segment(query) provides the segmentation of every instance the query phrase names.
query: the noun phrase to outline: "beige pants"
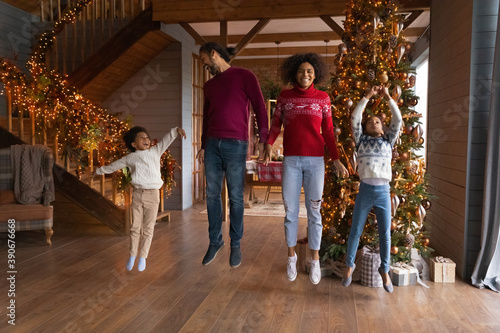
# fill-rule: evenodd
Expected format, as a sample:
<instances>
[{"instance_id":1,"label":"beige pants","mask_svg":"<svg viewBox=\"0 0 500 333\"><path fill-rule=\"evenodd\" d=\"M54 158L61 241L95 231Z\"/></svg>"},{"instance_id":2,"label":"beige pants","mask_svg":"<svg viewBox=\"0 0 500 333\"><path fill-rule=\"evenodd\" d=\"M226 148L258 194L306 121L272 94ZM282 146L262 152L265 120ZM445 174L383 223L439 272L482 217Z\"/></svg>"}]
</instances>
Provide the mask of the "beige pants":
<instances>
[{"instance_id":1,"label":"beige pants","mask_svg":"<svg viewBox=\"0 0 500 333\"><path fill-rule=\"evenodd\" d=\"M153 236L159 205L159 190L154 190L134 189L133 192L131 208L132 208L132 225L130 231L130 257L136 257L139 251L139 258L147 258ZM139 250L139 242L140 244L140 253Z\"/></svg>"}]
</instances>

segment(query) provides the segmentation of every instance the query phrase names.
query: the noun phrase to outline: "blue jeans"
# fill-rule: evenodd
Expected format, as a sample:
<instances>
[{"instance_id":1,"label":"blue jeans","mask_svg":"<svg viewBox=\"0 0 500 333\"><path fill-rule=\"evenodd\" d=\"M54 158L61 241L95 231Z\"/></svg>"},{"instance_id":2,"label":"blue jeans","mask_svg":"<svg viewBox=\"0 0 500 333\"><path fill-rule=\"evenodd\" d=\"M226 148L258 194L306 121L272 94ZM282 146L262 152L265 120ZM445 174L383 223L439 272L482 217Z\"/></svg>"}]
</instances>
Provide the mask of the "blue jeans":
<instances>
[{"instance_id":1,"label":"blue jeans","mask_svg":"<svg viewBox=\"0 0 500 333\"><path fill-rule=\"evenodd\" d=\"M221 196L223 177L225 174L227 184L230 207L230 229L231 247L239 247L243 232L244 196L244 184L246 161L248 142L234 139L220 139L210 138L206 140L204 160L206 180L207 207L209 226L209 237L211 245L218 245L222 240L222 203Z\"/></svg>"},{"instance_id":2,"label":"blue jeans","mask_svg":"<svg viewBox=\"0 0 500 333\"><path fill-rule=\"evenodd\" d=\"M308 241L310 250L319 250L320 246L323 228L320 210L321 206L324 182L324 158L313 156L285 156L283 160L282 183L283 199L286 213L284 222L286 242L288 247L296 247L299 222L299 205L302 185L304 187L305 201L305 205L307 210L308 228Z\"/></svg>"},{"instance_id":3,"label":"blue jeans","mask_svg":"<svg viewBox=\"0 0 500 333\"><path fill-rule=\"evenodd\" d=\"M391 217L390 184L375 186L361 182L360 188L356 198L355 203L352 220L352 224L348 240L346 266L353 267L354 262L357 249L359 244L359 240L365 226L367 217L373 207L375 208L379 235L379 240L381 263L381 267L384 272L389 272L390 266L390 249L391 237L390 233Z\"/></svg>"}]
</instances>

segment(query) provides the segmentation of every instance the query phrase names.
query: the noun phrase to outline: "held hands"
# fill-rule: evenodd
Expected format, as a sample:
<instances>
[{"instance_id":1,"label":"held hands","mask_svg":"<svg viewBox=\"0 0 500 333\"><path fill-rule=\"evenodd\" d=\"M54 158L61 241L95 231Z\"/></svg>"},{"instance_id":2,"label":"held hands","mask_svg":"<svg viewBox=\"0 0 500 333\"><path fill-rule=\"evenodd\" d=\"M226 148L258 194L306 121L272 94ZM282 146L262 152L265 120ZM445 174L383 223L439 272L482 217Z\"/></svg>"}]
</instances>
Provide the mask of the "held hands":
<instances>
[{"instance_id":1,"label":"held hands","mask_svg":"<svg viewBox=\"0 0 500 333\"><path fill-rule=\"evenodd\" d=\"M178 136L179 135L185 139L187 138L185 131L185 130L179 127L177 129Z\"/></svg>"},{"instance_id":2,"label":"held hands","mask_svg":"<svg viewBox=\"0 0 500 333\"><path fill-rule=\"evenodd\" d=\"M268 144L261 144L264 146L260 146L259 149L259 157L257 161L258 163L262 163L266 166L271 159L272 153L272 145Z\"/></svg>"}]
</instances>

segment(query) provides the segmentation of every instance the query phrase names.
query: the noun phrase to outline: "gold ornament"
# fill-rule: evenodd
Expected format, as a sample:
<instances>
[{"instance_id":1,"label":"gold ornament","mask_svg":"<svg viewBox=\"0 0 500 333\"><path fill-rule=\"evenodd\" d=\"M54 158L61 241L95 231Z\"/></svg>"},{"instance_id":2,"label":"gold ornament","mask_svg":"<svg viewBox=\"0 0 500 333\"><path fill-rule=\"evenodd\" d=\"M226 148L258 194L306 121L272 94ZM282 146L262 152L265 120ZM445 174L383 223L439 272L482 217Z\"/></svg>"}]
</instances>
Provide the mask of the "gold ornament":
<instances>
[{"instance_id":1,"label":"gold ornament","mask_svg":"<svg viewBox=\"0 0 500 333\"><path fill-rule=\"evenodd\" d=\"M391 210L392 216L395 216L397 211L398 206L399 208L400 201L398 196L394 194L392 194L391 197Z\"/></svg>"},{"instance_id":2,"label":"gold ornament","mask_svg":"<svg viewBox=\"0 0 500 333\"><path fill-rule=\"evenodd\" d=\"M391 230L393 230L397 229L397 223L396 222L392 222L391 225Z\"/></svg>"},{"instance_id":3,"label":"gold ornament","mask_svg":"<svg viewBox=\"0 0 500 333\"><path fill-rule=\"evenodd\" d=\"M413 75L412 74L409 78L409 82L411 88L412 87L415 85L416 81L416 77Z\"/></svg>"},{"instance_id":4,"label":"gold ornament","mask_svg":"<svg viewBox=\"0 0 500 333\"><path fill-rule=\"evenodd\" d=\"M349 109L350 108L353 106L353 101L349 98L348 97L345 101L344 105Z\"/></svg>"},{"instance_id":5,"label":"gold ornament","mask_svg":"<svg viewBox=\"0 0 500 333\"><path fill-rule=\"evenodd\" d=\"M419 141L423 134L423 126L420 124L418 124L413 128L412 133L413 137L418 141Z\"/></svg>"},{"instance_id":6,"label":"gold ornament","mask_svg":"<svg viewBox=\"0 0 500 333\"><path fill-rule=\"evenodd\" d=\"M387 72L383 71L385 72L380 73L378 77L378 78L381 83L385 83L388 82L389 78L388 77Z\"/></svg>"},{"instance_id":7,"label":"gold ornament","mask_svg":"<svg viewBox=\"0 0 500 333\"><path fill-rule=\"evenodd\" d=\"M392 246L391 249L391 251L389 251L393 254L397 254L399 252L399 248L396 246Z\"/></svg>"},{"instance_id":8,"label":"gold ornament","mask_svg":"<svg viewBox=\"0 0 500 333\"><path fill-rule=\"evenodd\" d=\"M419 205L419 206L415 213L416 213L416 215L419 219L419 226L422 227L424 219L426 215L426 211L424 207L421 205Z\"/></svg>"},{"instance_id":9,"label":"gold ornament","mask_svg":"<svg viewBox=\"0 0 500 333\"><path fill-rule=\"evenodd\" d=\"M411 134L413 130L413 126L411 124L407 124L404 129L404 133L408 135L410 135Z\"/></svg>"},{"instance_id":10,"label":"gold ornament","mask_svg":"<svg viewBox=\"0 0 500 333\"><path fill-rule=\"evenodd\" d=\"M396 50L397 62L399 64L406 50L406 48L404 44L400 44L397 48Z\"/></svg>"},{"instance_id":11,"label":"gold ornament","mask_svg":"<svg viewBox=\"0 0 500 333\"><path fill-rule=\"evenodd\" d=\"M340 54L346 54L347 52L347 48L345 44L343 43L342 43L338 45L338 50Z\"/></svg>"},{"instance_id":12,"label":"gold ornament","mask_svg":"<svg viewBox=\"0 0 500 333\"><path fill-rule=\"evenodd\" d=\"M392 91L392 97L395 101L399 99L402 93L402 91L401 86L397 85L395 85Z\"/></svg>"},{"instance_id":13,"label":"gold ornament","mask_svg":"<svg viewBox=\"0 0 500 333\"><path fill-rule=\"evenodd\" d=\"M427 210L431 208L431 202L426 199L423 199L421 202L421 204L424 208L425 209Z\"/></svg>"},{"instance_id":14,"label":"gold ornament","mask_svg":"<svg viewBox=\"0 0 500 333\"><path fill-rule=\"evenodd\" d=\"M418 103L418 99L415 97L413 97L409 99L409 102L410 106L416 106ZM409 82L408 85L410 85Z\"/></svg>"}]
</instances>

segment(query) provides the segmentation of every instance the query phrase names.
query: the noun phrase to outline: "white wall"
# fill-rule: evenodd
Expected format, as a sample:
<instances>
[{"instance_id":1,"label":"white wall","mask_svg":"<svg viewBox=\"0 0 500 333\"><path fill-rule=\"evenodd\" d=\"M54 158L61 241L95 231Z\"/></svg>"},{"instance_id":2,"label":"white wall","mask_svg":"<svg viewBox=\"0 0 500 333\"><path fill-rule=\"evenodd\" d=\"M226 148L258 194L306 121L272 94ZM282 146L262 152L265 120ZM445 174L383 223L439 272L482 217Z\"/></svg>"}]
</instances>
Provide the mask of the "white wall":
<instances>
[{"instance_id":1,"label":"white wall","mask_svg":"<svg viewBox=\"0 0 500 333\"><path fill-rule=\"evenodd\" d=\"M122 119L129 115L133 117L132 125L144 126L149 132L152 139L161 139L170 128L178 126L186 130L187 140L176 139L169 148L172 155L181 167L175 174L177 185L172 194L165 202L165 210L181 210L192 206L191 181L192 183L191 142L192 133L191 129L192 95L191 72L192 52L196 50L194 40L179 26L163 26L162 31L181 42L175 42L170 44L155 58L103 102L103 106L108 108L110 112L123 112Z\"/></svg>"},{"instance_id":2,"label":"white wall","mask_svg":"<svg viewBox=\"0 0 500 333\"><path fill-rule=\"evenodd\" d=\"M162 24L161 30L170 36L181 42L181 55L182 59L181 66L181 79L182 93L181 97L182 117L182 126L186 131L187 139L183 141L182 152L182 210L192 206L192 167L193 169L192 158L193 154L192 149L192 93L192 53L198 53L199 47L191 36L179 25L166 25Z\"/></svg>"}]
</instances>

